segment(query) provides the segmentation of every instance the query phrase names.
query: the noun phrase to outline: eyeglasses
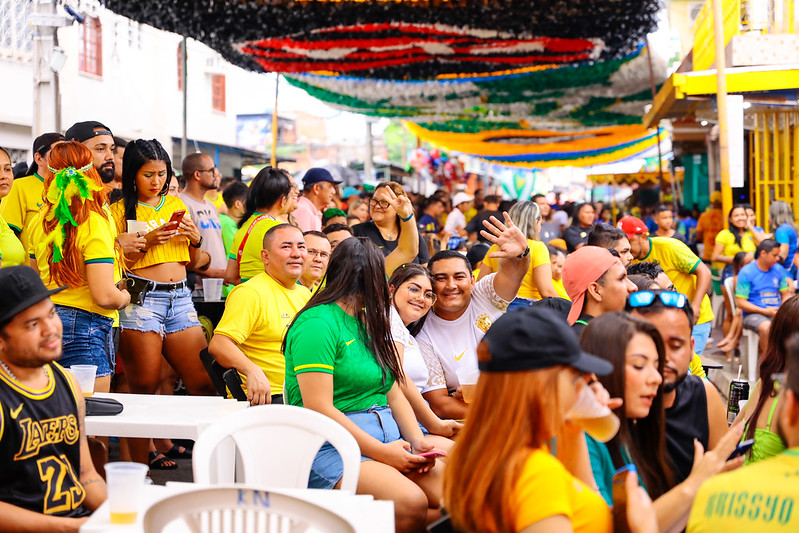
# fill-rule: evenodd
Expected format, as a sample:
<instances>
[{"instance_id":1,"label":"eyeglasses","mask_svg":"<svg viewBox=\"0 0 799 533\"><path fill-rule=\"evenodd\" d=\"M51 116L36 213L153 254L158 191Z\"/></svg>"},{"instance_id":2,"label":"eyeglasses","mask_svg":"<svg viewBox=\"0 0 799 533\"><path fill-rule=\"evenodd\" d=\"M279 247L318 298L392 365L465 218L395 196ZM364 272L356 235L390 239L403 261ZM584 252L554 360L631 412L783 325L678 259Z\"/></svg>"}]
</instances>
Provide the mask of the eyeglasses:
<instances>
[{"instance_id":1,"label":"eyeglasses","mask_svg":"<svg viewBox=\"0 0 799 533\"><path fill-rule=\"evenodd\" d=\"M370 202L370 206L373 207L377 206L381 208L382 209L388 209L390 206L389 202L380 200L371 199Z\"/></svg>"},{"instance_id":2,"label":"eyeglasses","mask_svg":"<svg viewBox=\"0 0 799 533\"><path fill-rule=\"evenodd\" d=\"M687 297L681 293L673 291L663 291L658 293L651 291L638 291L629 295L628 300L628 307L633 308L649 307L653 302L657 296L664 306L682 309L689 303Z\"/></svg>"},{"instance_id":3,"label":"eyeglasses","mask_svg":"<svg viewBox=\"0 0 799 533\"><path fill-rule=\"evenodd\" d=\"M415 285L407 285L406 287L411 297L417 299L423 297L425 301L429 302L431 305L434 304L437 299L436 293L431 290L426 290L426 291Z\"/></svg>"},{"instance_id":4,"label":"eyeglasses","mask_svg":"<svg viewBox=\"0 0 799 533\"><path fill-rule=\"evenodd\" d=\"M214 172L216 171L216 167L212 167L211 169L206 169L196 171L201 173L208 172Z\"/></svg>"},{"instance_id":5,"label":"eyeglasses","mask_svg":"<svg viewBox=\"0 0 799 533\"><path fill-rule=\"evenodd\" d=\"M318 250L312 249L307 249L307 254L314 257L318 256L322 259L329 259L330 255L331 255L329 252L325 251Z\"/></svg>"}]
</instances>

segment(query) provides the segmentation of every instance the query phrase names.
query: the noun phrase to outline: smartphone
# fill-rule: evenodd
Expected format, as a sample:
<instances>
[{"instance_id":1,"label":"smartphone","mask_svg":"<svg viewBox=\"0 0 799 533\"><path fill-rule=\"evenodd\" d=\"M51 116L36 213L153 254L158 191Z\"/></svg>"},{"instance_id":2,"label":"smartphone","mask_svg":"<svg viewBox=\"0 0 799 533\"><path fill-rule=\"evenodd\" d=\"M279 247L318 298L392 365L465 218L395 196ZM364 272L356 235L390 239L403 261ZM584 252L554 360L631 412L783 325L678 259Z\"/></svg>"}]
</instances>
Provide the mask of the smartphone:
<instances>
[{"instance_id":1,"label":"smartphone","mask_svg":"<svg viewBox=\"0 0 799 533\"><path fill-rule=\"evenodd\" d=\"M178 210L173 213L170 219L165 226L168 229L176 229L180 224L186 212L185 210Z\"/></svg>"},{"instance_id":2,"label":"smartphone","mask_svg":"<svg viewBox=\"0 0 799 533\"><path fill-rule=\"evenodd\" d=\"M447 455L443 452L439 451L429 451L431 452L427 452L416 454L417 455L421 457L444 457Z\"/></svg>"},{"instance_id":3,"label":"smartphone","mask_svg":"<svg viewBox=\"0 0 799 533\"><path fill-rule=\"evenodd\" d=\"M727 459L727 461L731 460L744 454L748 452L752 447L754 443L754 439L749 439L739 443Z\"/></svg>"}]
</instances>

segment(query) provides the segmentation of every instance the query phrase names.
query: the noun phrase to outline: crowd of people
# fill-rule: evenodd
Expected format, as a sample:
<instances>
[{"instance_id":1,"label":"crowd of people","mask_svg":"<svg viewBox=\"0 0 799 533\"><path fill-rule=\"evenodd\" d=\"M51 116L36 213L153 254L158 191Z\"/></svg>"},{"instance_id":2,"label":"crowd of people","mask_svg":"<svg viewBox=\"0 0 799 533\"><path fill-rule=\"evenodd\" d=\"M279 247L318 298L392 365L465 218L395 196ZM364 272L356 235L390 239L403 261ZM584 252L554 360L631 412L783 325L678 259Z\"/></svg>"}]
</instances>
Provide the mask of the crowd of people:
<instances>
[{"instance_id":1,"label":"crowd of people","mask_svg":"<svg viewBox=\"0 0 799 533\"><path fill-rule=\"evenodd\" d=\"M551 206L544 195L510 203L493 194L439 191L425 198L394 182L344 189L325 168L309 168L299 183L281 168L263 167L249 184L221 176L212 158L199 152L183 158L177 178L169 154L157 140L118 140L104 124L89 121L35 139L29 176L13 180L9 155L0 149L0 376L0 531L74 529L106 497L103 481L89 461L83 422L84 400L67 368L83 363L97 366L96 390L170 395L178 378L190 396L215 393L199 355L205 349L221 366L238 370L248 402L254 405L282 403L313 409L337 421L353 435L363 455L357 491L394 502L396 531L420 531L443 516L456 532L608 531L623 521L630 531L718 531L797 530L799 519L792 512L799 441L799 345L790 339L799 321L799 298L795 295L797 226L787 203L771 204L769 232L755 226L746 206L732 207L727 230L719 226L718 197L693 226L686 214L677 227L670 207L655 208L651 221L625 214L615 226L605 222L607 209L589 203ZM736 277L729 331L718 349L734 347L742 327L758 331L761 340L760 381L730 428L722 396L704 374L700 357L708 347L713 314L708 297L713 269ZM130 439L123 455L154 468L175 468L172 459L192 452L170 441ZM194 305L207 279L224 279L224 312L207 340ZM339 485L344 467L335 449L326 443L313 461L308 487L333 489ZM616 413L619 430L606 440L591 435L577 406L585 396ZM30 443L30 421L51 426L37 446ZM754 448L739 458L732 453L740 440L753 438ZM51 494L53 475L67 483Z\"/></svg>"}]
</instances>

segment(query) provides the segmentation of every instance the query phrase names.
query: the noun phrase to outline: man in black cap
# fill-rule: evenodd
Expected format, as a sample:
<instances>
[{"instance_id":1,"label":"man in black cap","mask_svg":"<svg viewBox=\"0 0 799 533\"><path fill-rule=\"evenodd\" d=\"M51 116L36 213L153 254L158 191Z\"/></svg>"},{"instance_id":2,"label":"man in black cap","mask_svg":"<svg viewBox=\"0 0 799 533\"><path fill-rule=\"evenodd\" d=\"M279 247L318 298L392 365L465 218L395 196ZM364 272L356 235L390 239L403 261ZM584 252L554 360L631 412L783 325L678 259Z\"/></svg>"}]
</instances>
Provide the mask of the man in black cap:
<instances>
[{"instance_id":1,"label":"man in black cap","mask_svg":"<svg viewBox=\"0 0 799 533\"><path fill-rule=\"evenodd\" d=\"M62 325L50 296L66 287L48 291L35 271L26 265L0 269L0 466L0 531L77 531L87 518L106 498L106 485L93 466L84 429L85 404L81 391L73 377L56 363L62 352Z\"/></svg>"},{"instance_id":2,"label":"man in black cap","mask_svg":"<svg viewBox=\"0 0 799 533\"><path fill-rule=\"evenodd\" d=\"M114 160L115 146L113 134L108 127L96 121L85 121L76 123L66 131L65 136L67 140L75 140L82 143L92 151L94 166L104 183L108 184L114 180L115 172L115 164Z\"/></svg>"},{"instance_id":3,"label":"man in black cap","mask_svg":"<svg viewBox=\"0 0 799 533\"><path fill-rule=\"evenodd\" d=\"M314 167L308 170L303 177L303 188L302 195L299 199L297 208L292 214L302 231L322 231L322 213L332 200L337 191L337 186L342 182L335 180L327 169Z\"/></svg>"}]
</instances>

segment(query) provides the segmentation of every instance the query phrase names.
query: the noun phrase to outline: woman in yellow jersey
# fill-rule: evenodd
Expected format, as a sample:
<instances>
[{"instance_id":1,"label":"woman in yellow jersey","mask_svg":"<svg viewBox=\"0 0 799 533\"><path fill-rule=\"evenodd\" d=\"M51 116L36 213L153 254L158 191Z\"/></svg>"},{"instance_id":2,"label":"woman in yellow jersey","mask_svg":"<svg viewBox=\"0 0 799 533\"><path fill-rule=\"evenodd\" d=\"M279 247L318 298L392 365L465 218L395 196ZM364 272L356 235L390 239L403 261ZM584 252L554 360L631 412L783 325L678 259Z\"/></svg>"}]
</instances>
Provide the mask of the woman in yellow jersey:
<instances>
[{"instance_id":1,"label":"woman in yellow jersey","mask_svg":"<svg viewBox=\"0 0 799 533\"><path fill-rule=\"evenodd\" d=\"M259 171L250 184L246 202L246 211L242 216L231 247L228 251L228 261L225 279L227 284L237 285L263 272L264 267L261 255L264 234L272 227L281 223L289 222L288 214L296 208L299 189L285 170L276 168L266 167Z\"/></svg>"},{"instance_id":2,"label":"woman in yellow jersey","mask_svg":"<svg viewBox=\"0 0 799 533\"><path fill-rule=\"evenodd\" d=\"M173 175L169 156L157 140L138 140L128 143L123 159L122 199L111 206L111 210L119 231L126 231L127 221L143 221L148 229L140 231L146 242L141 251L126 257L136 289L144 287L139 294L134 290L134 302L119 314L122 330L120 341L120 353L132 393L154 394L159 386L162 354L182 379L189 394L214 394L213 388L198 356L207 344L191 299L191 292L186 283L186 268L202 267L211 258L201 250L202 238L187 213L178 224L169 221L174 212L187 210L180 198L165 195ZM147 464L147 441L135 439L130 443L132 459Z\"/></svg>"},{"instance_id":3,"label":"woman in yellow jersey","mask_svg":"<svg viewBox=\"0 0 799 533\"><path fill-rule=\"evenodd\" d=\"M526 236L530 252L531 261L528 271L523 280L517 296L508 307L509 310L528 307L535 301L549 297L558 297L554 287L549 252L545 244L538 240L542 219L539 206L535 202L521 201L513 205L508 213L511 219ZM499 260L492 257L492 253L498 250L494 244L488 251L482 265L478 280L498 270L499 266Z\"/></svg>"},{"instance_id":4,"label":"woman in yellow jersey","mask_svg":"<svg viewBox=\"0 0 799 533\"><path fill-rule=\"evenodd\" d=\"M95 391L108 393L115 364L115 353L112 327L118 324L119 310L128 305L131 297L127 290L118 288L117 284L121 279L121 251L115 242L116 228L107 211L107 197L100 177L94 167L92 152L80 142L68 141L53 145L48 158L50 173L44 184L45 190L41 211L32 219L30 231L31 262L49 289L67 285L67 289L51 296L63 324L63 352L59 362L62 366L83 365L97 365Z\"/></svg>"},{"instance_id":5,"label":"woman in yellow jersey","mask_svg":"<svg viewBox=\"0 0 799 533\"><path fill-rule=\"evenodd\" d=\"M744 204L736 204L730 211L728 217L728 229L723 229L717 234L712 257L714 267L722 272L722 283L727 278L733 275L733 269L732 265L734 257L737 253L742 251L754 254L756 247L753 232L749 229L749 218Z\"/></svg>"},{"instance_id":6,"label":"woman in yellow jersey","mask_svg":"<svg viewBox=\"0 0 799 533\"><path fill-rule=\"evenodd\" d=\"M3 219L0 215L0 268L6 266L14 266L23 264L26 259L25 251L22 244L13 231ZM8 153L4 148L0 147L0 201L9 193L14 179L11 161Z\"/></svg>"},{"instance_id":7,"label":"woman in yellow jersey","mask_svg":"<svg viewBox=\"0 0 799 533\"><path fill-rule=\"evenodd\" d=\"M448 460L444 478L443 500L455 530L465 533L573 533L608 533L613 531L611 511L596 490L582 428L568 420L570 411L592 375L607 375L614 369L610 363L582 351L574 334L563 319L549 310L535 306L499 317L476 349L481 374L466 420ZM651 502L632 475L627 477L628 521L631 530L640 533L657 531ZM557 456L553 455L549 445L557 437ZM596 390L608 401L608 395L600 385Z\"/></svg>"}]
</instances>

